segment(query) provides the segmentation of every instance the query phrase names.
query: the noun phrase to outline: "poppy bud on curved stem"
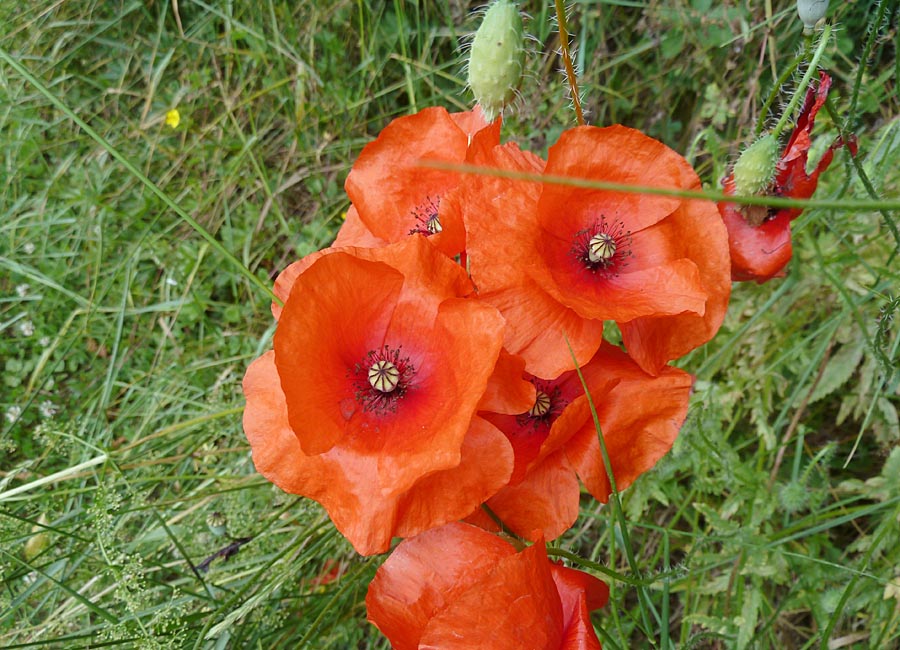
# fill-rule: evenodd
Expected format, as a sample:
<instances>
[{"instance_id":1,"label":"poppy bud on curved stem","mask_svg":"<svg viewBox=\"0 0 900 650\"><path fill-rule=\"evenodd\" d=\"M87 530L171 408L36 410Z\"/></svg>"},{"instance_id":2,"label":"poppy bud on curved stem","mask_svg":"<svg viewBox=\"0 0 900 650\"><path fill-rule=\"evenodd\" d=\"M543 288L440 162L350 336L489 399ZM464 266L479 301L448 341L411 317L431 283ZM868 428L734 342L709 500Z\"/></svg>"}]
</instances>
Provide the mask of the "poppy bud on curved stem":
<instances>
[{"instance_id":1,"label":"poppy bud on curved stem","mask_svg":"<svg viewBox=\"0 0 900 650\"><path fill-rule=\"evenodd\" d=\"M515 4L509 0L497 0L487 10L472 43L468 68L468 84L489 122L493 121L514 98L523 75L525 54L523 22Z\"/></svg>"},{"instance_id":2,"label":"poppy bud on curved stem","mask_svg":"<svg viewBox=\"0 0 900 650\"><path fill-rule=\"evenodd\" d=\"M771 183L774 177L779 153L778 141L773 134L765 134L744 150L733 168L733 173L736 195L754 195L762 193Z\"/></svg>"},{"instance_id":3,"label":"poppy bud on curved stem","mask_svg":"<svg viewBox=\"0 0 900 650\"><path fill-rule=\"evenodd\" d=\"M828 0L797 0L797 11L800 19L804 25L804 34L811 34L817 22L825 16L828 8Z\"/></svg>"}]
</instances>

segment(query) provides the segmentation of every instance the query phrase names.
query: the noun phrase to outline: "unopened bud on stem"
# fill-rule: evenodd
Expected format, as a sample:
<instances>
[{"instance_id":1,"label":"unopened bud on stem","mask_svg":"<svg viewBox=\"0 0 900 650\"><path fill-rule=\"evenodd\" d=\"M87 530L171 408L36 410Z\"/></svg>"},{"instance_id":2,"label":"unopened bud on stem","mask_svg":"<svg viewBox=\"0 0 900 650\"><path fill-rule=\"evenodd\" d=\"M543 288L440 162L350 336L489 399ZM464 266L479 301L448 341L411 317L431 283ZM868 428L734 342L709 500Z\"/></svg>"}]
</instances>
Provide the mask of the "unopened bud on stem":
<instances>
[{"instance_id":1,"label":"unopened bud on stem","mask_svg":"<svg viewBox=\"0 0 900 650\"><path fill-rule=\"evenodd\" d=\"M825 16L828 8L828 0L797 0L797 11L800 19L804 25L804 34L811 34L817 22Z\"/></svg>"},{"instance_id":2,"label":"unopened bud on stem","mask_svg":"<svg viewBox=\"0 0 900 650\"><path fill-rule=\"evenodd\" d=\"M472 43L468 68L468 83L487 120L492 122L514 98L523 75L525 54L523 22L515 4L509 0L497 0L487 10Z\"/></svg>"},{"instance_id":3,"label":"unopened bud on stem","mask_svg":"<svg viewBox=\"0 0 900 650\"><path fill-rule=\"evenodd\" d=\"M766 134L757 140L744 151L734 166L733 174L736 195L756 195L764 192L774 178L779 151L777 139L771 134Z\"/></svg>"}]
</instances>

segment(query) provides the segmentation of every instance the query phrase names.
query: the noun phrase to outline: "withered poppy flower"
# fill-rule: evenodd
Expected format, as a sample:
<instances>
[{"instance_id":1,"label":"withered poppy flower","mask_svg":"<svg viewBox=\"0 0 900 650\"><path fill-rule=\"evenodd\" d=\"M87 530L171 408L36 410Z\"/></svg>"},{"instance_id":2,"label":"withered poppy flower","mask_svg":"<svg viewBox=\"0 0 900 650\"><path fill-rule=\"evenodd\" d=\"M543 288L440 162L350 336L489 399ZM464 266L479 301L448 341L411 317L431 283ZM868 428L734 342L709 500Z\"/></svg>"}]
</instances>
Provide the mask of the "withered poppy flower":
<instances>
[{"instance_id":1,"label":"withered poppy flower","mask_svg":"<svg viewBox=\"0 0 900 650\"><path fill-rule=\"evenodd\" d=\"M589 617L590 611L603 606L608 599L608 589L604 583L588 574L552 563L548 560L543 539L518 553L511 544L492 534L468 524L454 523L425 533L401 543L378 571L370 586L366 599L368 618L387 636L395 650L470 650L475 647L496 650L600 650L600 645Z\"/></svg>"},{"instance_id":2,"label":"withered poppy flower","mask_svg":"<svg viewBox=\"0 0 900 650\"><path fill-rule=\"evenodd\" d=\"M784 269L792 256L792 250L790 222L803 212L798 208L768 208L764 206L744 206L723 202L718 206L728 232L732 264L732 278L737 281L756 281L760 283L784 274ZM826 101L832 82L828 74L821 71L818 86L809 88L796 125L782 154L777 162L774 180L763 193L770 196L809 199L816 190L819 175L829 167L836 149L845 145L855 154L857 146L855 138L846 142L840 137L828 148L811 173L807 173L808 153L811 146L811 134L817 114ZM725 194L735 193L733 173L723 181Z\"/></svg>"},{"instance_id":3,"label":"withered poppy flower","mask_svg":"<svg viewBox=\"0 0 900 650\"><path fill-rule=\"evenodd\" d=\"M603 319L619 322L630 354L651 374L710 339L721 325L730 293L729 266L726 235L712 202L672 197L586 189L569 185L539 184L487 177L468 183L455 207L462 213L470 236L467 248L472 276L481 298L498 307L510 323L504 346L525 358L530 372L548 379L575 367L571 352L583 364L601 344ZM583 178L633 185L692 190L700 189L700 181L688 163L668 147L632 129L616 126L604 128L580 127L565 132L550 150L546 164L508 144L477 152L472 161L497 168Z\"/></svg>"},{"instance_id":4,"label":"withered poppy flower","mask_svg":"<svg viewBox=\"0 0 900 650\"><path fill-rule=\"evenodd\" d=\"M494 307L463 297L473 290L464 270L417 236L380 249L334 249L316 254L314 261L279 289L290 288L274 338L274 350L252 363L243 381L247 403L243 423L257 469L282 489L320 501L336 525L361 554L386 551L392 536L407 536L467 515L508 480L513 456L505 437L486 421L473 417L496 367L501 348L503 321Z\"/></svg>"},{"instance_id":5,"label":"withered poppy flower","mask_svg":"<svg viewBox=\"0 0 900 650\"><path fill-rule=\"evenodd\" d=\"M551 381L532 378L537 394L530 409L515 416L481 413L484 417L506 434L515 450L515 466L509 484L487 501L489 507L509 529L520 535L533 539L536 531L553 540L569 528L578 516L580 490L579 477L595 498L605 502L611 492L595 427L581 381L575 371L570 371ZM592 360L581 369L597 412L618 490L626 488L641 474L651 468L671 447L686 416L692 379L688 373L669 366L656 376L647 374L619 348L604 342Z\"/></svg>"},{"instance_id":6,"label":"withered poppy flower","mask_svg":"<svg viewBox=\"0 0 900 650\"><path fill-rule=\"evenodd\" d=\"M448 256L455 256L465 249L465 232L461 220L444 214L441 205L447 194L460 183L459 173L426 168L420 164L424 160L458 163L465 161L470 142L478 138L493 144L499 144L500 120L488 125L479 108L468 112L451 114L441 107L426 108L416 114L395 119L361 152L346 181L345 188L357 214L349 215L338 236L340 245L367 246L379 241L394 242L417 232L429 238L431 243Z\"/></svg>"}]
</instances>

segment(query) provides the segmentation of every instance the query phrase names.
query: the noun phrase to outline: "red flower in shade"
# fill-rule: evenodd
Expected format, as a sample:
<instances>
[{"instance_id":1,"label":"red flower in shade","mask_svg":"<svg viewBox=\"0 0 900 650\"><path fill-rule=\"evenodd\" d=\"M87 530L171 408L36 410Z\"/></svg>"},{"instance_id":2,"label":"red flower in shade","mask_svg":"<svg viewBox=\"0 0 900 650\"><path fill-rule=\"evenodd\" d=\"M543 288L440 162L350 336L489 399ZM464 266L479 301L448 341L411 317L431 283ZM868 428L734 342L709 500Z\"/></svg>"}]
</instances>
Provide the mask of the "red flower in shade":
<instances>
[{"instance_id":1,"label":"red flower in shade","mask_svg":"<svg viewBox=\"0 0 900 650\"><path fill-rule=\"evenodd\" d=\"M386 551L393 536L408 536L465 516L507 482L512 466L512 452L506 438L490 424L474 415L497 367L507 377L510 364L499 361L504 321L493 307L464 297L473 290L464 270L417 236L380 249L332 249L315 254L313 261L275 289L288 292L274 339L274 349L252 363L242 383L247 401L243 423L257 469L284 490L312 498L323 504L337 527L362 555ZM528 392L515 387L512 399L495 396L486 403L521 404Z\"/></svg>"},{"instance_id":2,"label":"red flower in shade","mask_svg":"<svg viewBox=\"0 0 900 650\"><path fill-rule=\"evenodd\" d=\"M470 650L477 648L496 650L600 650L600 645L590 620L590 611L603 606L608 599L608 589L604 583L588 574L552 563L548 560L543 540L517 553L511 544L492 534L473 526L456 522L401 542L378 571L368 590L366 601L369 620L387 636L395 650Z\"/></svg>"},{"instance_id":3,"label":"red flower in shade","mask_svg":"<svg viewBox=\"0 0 900 650\"><path fill-rule=\"evenodd\" d=\"M604 502L609 498L610 488L594 423L580 378L575 371L569 371L552 381L532 379L537 391L535 401L529 410L516 416L506 416L487 413L481 414L508 436L515 453L515 466L509 484L486 502L492 510L514 533L533 539L536 531L553 540L574 524L579 512L579 476L593 496ZM668 366L656 377L644 373L620 348L604 343L591 361L581 369L597 412L618 490L626 488L641 474L651 468L671 447L686 416L692 381L690 374Z\"/></svg>"},{"instance_id":4,"label":"red flower in shade","mask_svg":"<svg viewBox=\"0 0 900 650\"><path fill-rule=\"evenodd\" d=\"M728 232L732 264L732 278L737 281L754 280L761 283L775 277L784 275L784 268L792 257L790 222L803 212L798 208L775 209L762 206L741 206L723 202L718 206ZM828 74L821 72L818 87L809 89L796 126L776 166L775 178L766 193L770 196L806 199L812 196L817 186L819 175L829 167L836 148L846 145L855 156L857 146L855 138L846 142L839 138L829 147L811 173L807 173L808 155L815 118L826 100L832 81ZM733 194L735 190L733 174L723 181L725 194Z\"/></svg>"},{"instance_id":5,"label":"red flower in shade","mask_svg":"<svg viewBox=\"0 0 900 650\"><path fill-rule=\"evenodd\" d=\"M631 356L648 372L659 373L668 361L680 357L710 339L721 325L730 293L729 265L726 234L712 202L516 181L482 176L463 189L450 207L462 213L469 237L467 249L472 276L481 298L498 307L509 323L505 345L511 353L523 355L530 373L549 379L575 367L569 348L582 363L593 355L602 340L602 321L617 320ZM673 151L637 131L619 126L605 128L581 127L567 131L550 150L545 168L541 160L510 145L479 149L472 154L473 162L505 169L593 179L617 183L679 189L700 189L700 181L688 163Z\"/></svg>"},{"instance_id":6,"label":"red flower in shade","mask_svg":"<svg viewBox=\"0 0 900 650\"><path fill-rule=\"evenodd\" d=\"M447 193L458 185L461 177L458 173L425 168L420 163L425 160L459 163L464 162L470 144L476 137L494 145L499 143L500 120L488 125L479 109L467 112L451 114L441 107L423 109L416 114L395 119L379 134L378 138L363 149L346 180L345 189L355 209L348 211L347 220L338 235L337 245L369 246L398 241L413 233L419 233L429 238L438 249L452 257L465 249L465 231L461 220L444 214L440 206Z\"/></svg>"}]
</instances>

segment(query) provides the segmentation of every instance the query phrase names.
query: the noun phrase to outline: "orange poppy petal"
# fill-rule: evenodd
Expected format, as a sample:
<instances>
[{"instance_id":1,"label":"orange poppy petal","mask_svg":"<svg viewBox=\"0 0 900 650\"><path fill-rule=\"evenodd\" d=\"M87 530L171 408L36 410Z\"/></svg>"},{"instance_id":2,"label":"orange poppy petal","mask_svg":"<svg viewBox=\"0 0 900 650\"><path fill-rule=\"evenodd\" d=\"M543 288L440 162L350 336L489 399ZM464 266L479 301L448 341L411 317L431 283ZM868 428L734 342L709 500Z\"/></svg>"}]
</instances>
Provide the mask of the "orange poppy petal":
<instances>
[{"instance_id":1,"label":"orange poppy petal","mask_svg":"<svg viewBox=\"0 0 900 650\"><path fill-rule=\"evenodd\" d=\"M450 113L450 116L453 121L468 137L470 141L478 134L485 138L486 142L491 146L499 144L502 119L495 119L492 123L488 123L480 106L476 106L472 111Z\"/></svg>"},{"instance_id":2,"label":"orange poppy petal","mask_svg":"<svg viewBox=\"0 0 900 650\"><path fill-rule=\"evenodd\" d=\"M522 278L518 284L499 290L480 293L479 298L497 308L507 321L504 343L504 347L525 359L526 367L531 374L547 379L554 378L591 358L601 343L603 334L603 321L582 318L573 310L559 303L528 278Z\"/></svg>"},{"instance_id":3,"label":"orange poppy petal","mask_svg":"<svg viewBox=\"0 0 900 650\"><path fill-rule=\"evenodd\" d=\"M366 598L368 619L387 636L395 650L417 650L423 632L432 616L443 609L492 570L498 561L516 552L509 543L494 535L469 525L456 523L423 533L400 544L383 564L370 584Z\"/></svg>"},{"instance_id":4,"label":"orange poppy petal","mask_svg":"<svg viewBox=\"0 0 900 650\"><path fill-rule=\"evenodd\" d=\"M612 345L605 344L585 370L585 375L601 374L617 378L618 382L605 398L596 403L600 423L618 489L624 489L669 451L686 416L693 379L688 373L676 368L666 368L656 378L644 372L624 352ZM603 502L607 501L610 489L596 431L591 421L574 435L566 445L566 453L585 485L594 497Z\"/></svg>"},{"instance_id":5,"label":"orange poppy petal","mask_svg":"<svg viewBox=\"0 0 900 650\"><path fill-rule=\"evenodd\" d=\"M685 159L663 144L636 130L619 125L607 127L578 127L565 131L549 150L546 174L577 177L638 186L676 189L699 188L699 179ZM627 229L633 233L657 223L677 208L682 199L674 197L594 190L562 185L547 185L541 197L539 209L544 226L559 219L582 221L603 217L609 220L623 219Z\"/></svg>"},{"instance_id":6,"label":"orange poppy petal","mask_svg":"<svg viewBox=\"0 0 900 650\"><path fill-rule=\"evenodd\" d=\"M493 373L489 379L487 387L478 406L478 411L488 411L495 413L513 415L525 412L533 405L535 397L535 387L524 378L525 370L525 362L523 358L510 354L506 350L502 349Z\"/></svg>"},{"instance_id":7,"label":"orange poppy petal","mask_svg":"<svg viewBox=\"0 0 900 650\"><path fill-rule=\"evenodd\" d=\"M348 371L365 358L369 350L380 349L394 307L398 301L404 280L402 273L385 264L360 259L342 252L319 257L294 283L291 294L284 306L274 338L276 362L289 408L290 422L295 431L302 432L301 445L306 453L313 454L325 452L344 436L352 418L358 411ZM353 313L354 319L347 319L347 313ZM360 323L365 323L365 330L361 332Z\"/></svg>"},{"instance_id":8,"label":"orange poppy petal","mask_svg":"<svg viewBox=\"0 0 900 650\"><path fill-rule=\"evenodd\" d=\"M244 415L244 429L252 449L254 463L258 471L285 491L314 499L323 505L337 528L362 555L386 552L393 536L414 534L465 516L505 483L512 468L512 452L504 436L482 420L476 418L462 446L462 461L458 467L428 475L405 492L393 494L395 486L385 482L380 473L378 456L336 446L326 453L310 456L304 453L288 422L287 407L274 361L274 353L270 351L252 363L245 376L243 386L247 402Z\"/></svg>"},{"instance_id":9,"label":"orange poppy petal","mask_svg":"<svg viewBox=\"0 0 900 650\"><path fill-rule=\"evenodd\" d=\"M332 245L334 247L342 247L351 246L367 248L375 248L387 245L389 242L381 238L374 235L362 221L355 206L352 205L348 208L344 222L341 226Z\"/></svg>"},{"instance_id":10,"label":"orange poppy petal","mask_svg":"<svg viewBox=\"0 0 900 650\"><path fill-rule=\"evenodd\" d=\"M485 420L474 417L461 449L461 459L459 465L449 470L439 471L428 475L418 481L401 500L399 505L400 517L395 534L402 537L410 537L435 526L463 518L472 511L472 507L486 501L507 483L513 467L513 453L510 444L501 432ZM447 500L447 494L452 494L454 498Z\"/></svg>"},{"instance_id":11,"label":"orange poppy petal","mask_svg":"<svg viewBox=\"0 0 900 650\"><path fill-rule=\"evenodd\" d=\"M474 648L490 648L494 650L519 650L526 648L557 650L563 638L562 612L559 595L551 574L544 544L540 543L527 548L520 553L500 559L493 570L480 581L448 603L446 607L431 618L422 635L419 646L420 650L470 650Z\"/></svg>"},{"instance_id":12,"label":"orange poppy petal","mask_svg":"<svg viewBox=\"0 0 900 650\"><path fill-rule=\"evenodd\" d=\"M572 526L579 513L579 499L580 491L577 477L564 452L557 451L546 458L532 470L518 484L505 487L487 502L491 509L509 529L521 536L534 541L541 535L550 540L556 539Z\"/></svg>"},{"instance_id":13,"label":"orange poppy petal","mask_svg":"<svg viewBox=\"0 0 900 650\"><path fill-rule=\"evenodd\" d=\"M458 127L445 108L435 107L425 109L416 114L395 119L379 134L378 138L363 149L346 180L345 189L353 204L357 207L361 220L374 236L392 242L399 241L418 228L425 226L430 215L436 212L442 196L459 183L460 174L423 167L422 160L442 161L459 163L464 161L468 144L468 135Z\"/></svg>"},{"instance_id":14,"label":"orange poppy petal","mask_svg":"<svg viewBox=\"0 0 900 650\"><path fill-rule=\"evenodd\" d=\"M618 323L629 355L647 372L655 375L669 362L682 356L710 340L718 331L725 317L731 293L731 260L728 250L728 235L724 226L717 221L715 205L704 200L686 204L653 229L668 240L672 255L692 260L698 269L702 290L707 296L703 313L688 313L669 316L655 315ZM698 231L703 233L702 239L697 237Z\"/></svg>"}]
</instances>

